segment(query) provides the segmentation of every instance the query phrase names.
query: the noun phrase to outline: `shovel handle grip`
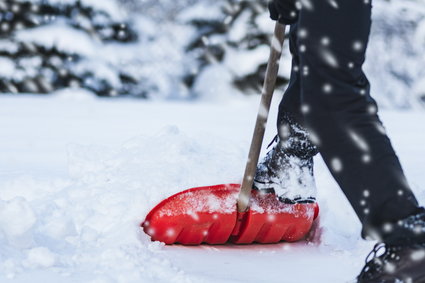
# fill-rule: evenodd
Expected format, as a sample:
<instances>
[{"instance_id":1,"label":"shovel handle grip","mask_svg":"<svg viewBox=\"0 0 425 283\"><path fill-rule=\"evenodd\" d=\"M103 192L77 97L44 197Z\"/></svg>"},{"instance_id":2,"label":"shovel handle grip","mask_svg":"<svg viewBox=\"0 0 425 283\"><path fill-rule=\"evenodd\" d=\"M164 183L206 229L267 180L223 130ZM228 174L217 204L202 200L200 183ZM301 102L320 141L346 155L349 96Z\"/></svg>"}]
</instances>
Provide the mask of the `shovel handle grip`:
<instances>
[{"instance_id":1,"label":"shovel handle grip","mask_svg":"<svg viewBox=\"0 0 425 283\"><path fill-rule=\"evenodd\" d=\"M274 31L274 35L271 41L269 60L268 61L262 92L261 100L251 144L245 171L237 204L238 212L242 213L248 210L249 206L249 202L255 174L263 140L267 123L268 116L279 68L279 63L283 46L285 31L285 26L277 22L276 23Z\"/></svg>"}]
</instances>

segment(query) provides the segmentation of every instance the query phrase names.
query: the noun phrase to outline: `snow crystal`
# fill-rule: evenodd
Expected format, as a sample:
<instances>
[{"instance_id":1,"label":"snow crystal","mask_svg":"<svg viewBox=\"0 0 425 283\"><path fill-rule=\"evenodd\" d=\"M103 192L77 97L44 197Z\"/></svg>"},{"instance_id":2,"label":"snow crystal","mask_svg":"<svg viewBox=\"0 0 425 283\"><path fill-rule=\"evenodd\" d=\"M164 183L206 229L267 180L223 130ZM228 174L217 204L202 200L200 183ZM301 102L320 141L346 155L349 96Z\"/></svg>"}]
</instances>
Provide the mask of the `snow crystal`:
<instances>
[{"instance_id":1,"label":"snow crystal","mask_svg":"<svg viewBox=\"0 0 425 283\"><path fill-rule=\"evenodd\" d=\"M171 237L175 235L175 233L176 233L174 229L169 229L166 231L166 235Z\"/></svg>"},{"instance_id":2,"label":"snow crystal","mask_svg":"<svg viewBox=\"0 0 425 283\"><path fill-rule=\"evenodd\" d=\"M365 163L370 163L371 160L371 156L368 154L364 154L362 157L362 161Z\"/></svg>"},{"instance_id":3,"label":"snow crystal","mask_svg":"<svg viewBox=\"0 0 425 283\"><path fill-rule=\"evenodd\" d=\"M267 217L267 221L270 222L272 222L276 221L276 216L273 214L269 214Z\"/></svg>"},{"instance_id":4,"label":"snow crystal","mask_svg":"<svg viewBox=\"0 0 425 283\"><path fill-rule=\"evenodd\" d=\"M354 45L352 46L355 51L361 51L363 50L363 46L364 46L362 42L360 41L356 41L352 44Z\"/></svg>"},{"instance_id":5,"label":"snow crystal","mask_svg":"<svg viewBox=\"0 0 425 283\"><path fill-rule=\"evenodd\" d=\"M385 262L384 267L385 271L389 273L394 273L396 271L396 267L395 264L389 262Z\"/></svg>"},{"instance_id":6,"label":"snow crystal","mask_svg":"<svg viewBox=\"0 0 425 283\"><path fill-rule=\"evenodd\" d=\"M273 36L271 41L271 45L275 51L280 52L278 53L282 52L282 46L279 40L276 36Z\"/></svg>"},{"instance_id":7,"label":"snow crystal","mask_svg":"<svg viewBox=\"0 0 425 283\"><path fill-rule=\"evenodd\" d=\"M311 1L309 0L300 0L296 2L301 3L301 7L311 11L312 9L313 11L314 7ZM298 3L297 5L299 5Z\"/></svg>"},{"instance_id":8,"label":"snow crystal","mask_svg":"<svg viewBox=\"0 0 425 283\"><path fill-rule=\"evenodd\" d=\"M372 115L373 115L377 114L377 110L378 111L376 106L375 105L372 105L368 106L368 113Z\"/></svg>"},{"instance_id":9,"label":"snow crystal","mask_svg":"<svg viewBox=\"0 0 425 283\"><path fill-rule=\"evenodd\" d=\"M334 172L341 172L343 168L342 161L338 158L335 158L331 159L331 167Z\"/></svg>"},{"instance_id":10,"label":"snow crystal","mask_svg":"<svg viewBox=\"0 0 425 283\"><path fill-rule=\"evenodd\" d=\"M411 256L410 256L413 261L419 261L424 259L425 257L425 250L423 249L419 249L421 250L417 250L411 253Z\"/></svg>"},{"instance_id":11,"label":"snow crystal","mask_svg":"<svg viewBox=\"0 0 425 283\"><path fill-rule=\"evenodd\" d=\"M348 132L350 137L355 144L357 146L362 150L367 152L368 150L369 152L369 146L364 138L362 137L358 134L352 130L349 130Z\"/></svg>"},{"instance_id":12,"label":"snow crystal","mask_svg":"<svg viewBox=\"0 0 425 283\"><path fill-rule=\"evenodd\" d=\"M383 225L383 230L388 233L392 231L393 229L393 225L389 223L387 223Z\"/></svg>"},{"instance_id":13,"label":"snow crystal","mask_svg":"<svg viewBox=\"0 0 425 283\"><path fill-rule=\"evenodd\" d=\"M325 46L328 46L330 43L330 38L326 36L321 39L321 44Z\"/></svg>"},{"instance_id":14,"label":"snow crystal","mask_svg":"<svg viewBox=\"0 0 425 283\"><path fill-rule=\"evenodd\" d=\"M308 35L308 33L306 29L304 28L300 28L298 31L298 37L301 38L306 38Z\"/></svg>"},{"instance_id":15,"label":"snow crystal","mask_svg":"<svg viewBox=\"0 0 425 283\"><path fill-rule=\"evenodd\" d=\"M327 94L332 92L332 88L333 89L331 84L327 83L323 85L322 89L324 93L328 93Z\"/></svg>"},{"instance_id":16,"label":"snow crystal","mask_svg":"<svg viewBox=\"0 0 425 283\"><path fill-rule=\"evenodd\" d=\"M303 104L301 107L301 112L305 114L310 112L310 106L306 104Z\"/></svg>"},{"instance_id":17,"label":"snow crystal","mask_svg":"<svg viewBox=\"0 0 425 283\"><path fill-rule=\"evenodd\" d=\"M339 9L339 4L335 1L337 0L328 0L329 3L333 8L338 9Z\"/></svg>"},{"instance_id":18,"label":"snow crystal","mask_svg":"<svg viewBox=\"0 0 425 283\"><path fill-rule=\"evenodd\" d=\"M7 32L9 30L10 26L8 23L4 22L3 22L0 27L3 32Z\"/></svg>"},{"instance_id":19,"label":"snow crystal","mask_svg":"<svg viewBox=\"0 0 425 283\"><path fill-rule=\"evenodd\" d=\"M334 55L328 50L327 49L323 49L321 52L322 59L330 66L334 68L337 68L339 65L338 61Z\"/></svg>"},{"instance_id":20,"label":"snow crystal","mask_svg":"<svg viewBox=\"0 0 425 283\"><path fill-rule=\"evenodd\" d=\"M308 130L309 134L309 138L312 142L316 146L321 144L321 141L319 137L313 130L309 129Z\"/></svg>"},{"instance_id":21,"label":"snow crystal","mask_svg":"<svg viewBox=\"0 0 425 283\"><path fill-rule=\"evenodd\" d=\"M284 125L280 126L279 131L279 135L283 138L289 138L291 134L290 127L288 124L282 124Z\"/></svg>"},{"instance_id":22,"label":"snow crystal","mask_svg":"<svg viewBox=\"0 0 425 283\"><path fill-rule=\"evenodd\" d=\"M375 125L378 131L382 134L386 134L386 130L382 123L377 122Z\"/></svg>"},{"instance_id":23,"label":"snow crystal","mask_svg":"<svg viewBox=\"0 0 425 283\"><path fill-rule=\"evenodd\" d=\"M261 103L259 107L258 115L263 118L267 118L269 113L269 109L267 109L267 107Z\"/></svg>"},{"instance_id":24,"label":"snow crystal","mask_svg":"<svg viewBox=\"0 0 425 283\"><path fill-rule=\"evenodd\" d=\"M303 75L306 76L309 74L309 67L307 66L303 66Z\"/></svg>"}]
</instances>

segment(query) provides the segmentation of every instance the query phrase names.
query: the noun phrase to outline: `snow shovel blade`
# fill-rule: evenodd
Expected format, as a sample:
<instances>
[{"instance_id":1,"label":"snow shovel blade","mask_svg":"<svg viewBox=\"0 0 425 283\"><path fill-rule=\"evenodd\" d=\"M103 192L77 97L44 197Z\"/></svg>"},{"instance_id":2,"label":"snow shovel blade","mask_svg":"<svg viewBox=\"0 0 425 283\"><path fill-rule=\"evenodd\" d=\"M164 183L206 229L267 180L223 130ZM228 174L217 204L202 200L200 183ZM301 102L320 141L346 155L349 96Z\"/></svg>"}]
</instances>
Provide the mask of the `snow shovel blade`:
<instances>
[{"instance_id":1,"label":"snow shovel blade","mask_svg":"<svg viewBox=\"0 0 425 283\"><path fill-rule=\"evenodd\" d=\"M203 187L189 189L176 194L164 200L151 210L142 224L144 231L149 235L153 241L160 241L168 244L179 243L189 245L197 245L203 242L211 244L221 244L226 243L235 225L237 216L236 207L236 203L239 191L239 185L229 184Z\"/></svg>"},{"instance_id":2,"label":"snow shovel blade","mask_svg":"<svg viewBox=\"0 0 425 283\"><path fill-rule=\"evenodd\" d=\"M250 210L244 213L237 213L237 200L240 189L240 184L223 184L189 189L176 194L164 200L151 210L141 225L146 233L150 236L153 241L160 241L166 244L173 244L178 243L186 245L198 245L202 243L213 244L223 244L227 242L232 242L238 244L249 244L254 242L263 243L275 243L281 241L295 241L304 237L309 231L318 212L318 206L312 203L304 204L284 204L277 200L275 194L263 194L253 191Z\"/></svg>"}]
</instances>

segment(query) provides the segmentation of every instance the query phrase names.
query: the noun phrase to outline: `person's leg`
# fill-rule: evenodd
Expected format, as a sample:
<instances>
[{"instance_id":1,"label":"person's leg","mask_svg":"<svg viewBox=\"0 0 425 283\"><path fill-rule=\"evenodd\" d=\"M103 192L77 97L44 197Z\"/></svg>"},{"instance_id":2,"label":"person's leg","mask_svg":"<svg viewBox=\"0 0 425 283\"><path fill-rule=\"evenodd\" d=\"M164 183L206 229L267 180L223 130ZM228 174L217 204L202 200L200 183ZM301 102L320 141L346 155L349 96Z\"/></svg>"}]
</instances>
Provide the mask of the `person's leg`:
<instances>
[{"instance_id":1,"label":"person's leg","mask_svg":"<svg viewBox=\"0 0 425 283\"><path fill-rule=\"evenodd\" d=\"M299 34L297 43L300 62L300 78L303 125L310 132L312 141L316 144L323 159L350 202L363 225L364 236L371 236L377 233L381 237L385 236L389 223L393 223L418 211L418 204L408 185L397 157L378 117L376 104L369 94L370 85L362 69L371 25L371 2L362 0L347 0L339 1L317 0L311 1L305 0L298 23Z\"/></svg>"},{"instance_id":2,"label":"person's leg","mask_svg":"<svg viewBox=\"0 0 425 283\"><path fill-rule=\"evenodd\" d=\"M278 132L285 123L285 118L290 115L299 125L303 121L303 117L301 109L301 96L300 73L300 62L298 49L297 45L298 31L298 24L294 24L290 26L289 39L289 44L290 52L292 56L292 62L290 80L286 89L283 97L279 105L279 109L277 122Z\"/></svg>"},{"instance_id":3,"label":"person's leg","mask_svg":"<svg viewBox=\"0 0 425 283\"><path fill-rule=\"evenodd\" d=\"M254 188L264 191L276 193L280 200L287 203L302 202L311 202L315 201L316 189L313 172L313 156L318 152L316 147L309 141L307 132L300 125L299 119L302 119L300 93L299 59L296 45L297 43L297 29L296 24L291 26L289 39L292 58L292 70L289 84L280 103L277 124L278 133L275 146L268 152L266 157L259 163L254 181Z\"/></svg>"}]
</instances>

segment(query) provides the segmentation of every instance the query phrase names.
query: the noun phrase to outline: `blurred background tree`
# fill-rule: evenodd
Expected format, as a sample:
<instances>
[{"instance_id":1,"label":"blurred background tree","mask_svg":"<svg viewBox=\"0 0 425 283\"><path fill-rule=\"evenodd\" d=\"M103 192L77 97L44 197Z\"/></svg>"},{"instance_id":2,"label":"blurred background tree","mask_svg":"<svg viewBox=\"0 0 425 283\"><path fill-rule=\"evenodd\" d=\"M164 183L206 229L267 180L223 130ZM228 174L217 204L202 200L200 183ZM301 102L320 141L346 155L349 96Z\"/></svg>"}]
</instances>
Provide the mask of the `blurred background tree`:
<instances>
[{"instance_id":1,"label":"blurred background tree","mask_svg":"<svg viewBox=\"0 0 425 283\"><path fill-rule=\"evenodd\" d=\"M140 78L120 67L111 63L107 59L90 57L91 49L97 46L102 47L109 44L128 44L134 42L138 39L137 33L132 29L129 21L116 20L107 10L77 1L60 2L36 1L19 1L8 0L0 2L1 21L0 28L0 60L3 70L1 75L0 92L25 93L47 93L66 87L81 87L89 90L100 96L130 95L146 97L146 93L138 87Z\"/></svg>"},{"instance_id":2,"label":"blurred background tree","mask_svg":"<svg viewBox=\"0 0 425 283\"><path fill-rule=\"evenodd\" d=\"M225 99L235 95L259 93L268 55L268 43L273 24L268 17L266 1L242 0L155 0L0 0L0 93L51 93L64 88L83 88L100 96L127 96L147 98L184 99ZM365 69L372 82L373 94L383 108L420 108L425 99L425 13L425 2L416 0L377 0L374 4L374 21ZM277 85L283 88L289 78L289 55L286 46L284 58Z\"/></svg>"},{"instance_id":3,"label":"blurred background tree","mask_svg":"<svg viewBox=\"0 0 425 283\"><path fill-rule=\"evenodd\" d=\"M212 16L211 11L205 11L211 7L196 7L187 10L183 17L186 22L195 28L196 33L187 46L188 55L193 56L197 62L196 67L184 79L187 86L196 90L208 91L203 86L213 84L216 79L216 73L228 73L231 85L246 94L260 93L267 65L271 27L267 14L267 1L223 0L217 7L216 15ZM277 87L281 87L288 82L288 77L281 74L277 80Z\"/></svg>"}]
</instances>

